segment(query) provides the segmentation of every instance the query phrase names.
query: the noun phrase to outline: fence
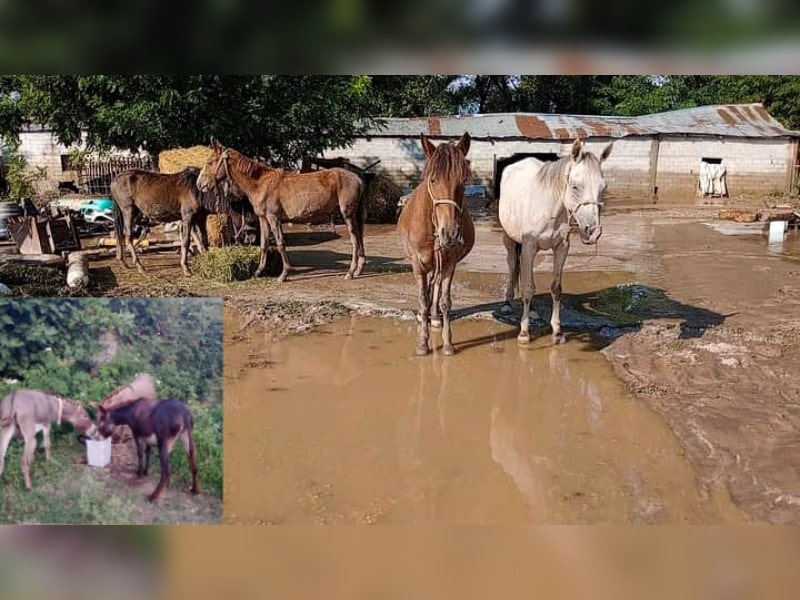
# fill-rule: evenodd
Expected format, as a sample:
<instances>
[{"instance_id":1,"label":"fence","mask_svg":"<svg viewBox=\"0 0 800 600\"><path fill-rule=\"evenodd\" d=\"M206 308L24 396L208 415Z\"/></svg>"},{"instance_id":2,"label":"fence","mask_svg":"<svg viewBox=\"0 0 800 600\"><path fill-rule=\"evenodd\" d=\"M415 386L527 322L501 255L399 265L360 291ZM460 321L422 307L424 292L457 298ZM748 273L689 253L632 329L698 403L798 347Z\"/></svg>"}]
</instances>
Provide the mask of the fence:
<instances>
[{"instance_id":1,"label":"fence","mask_svg":"<svg viewBox=\"0 0 800 600\"><path fill-rule=\"evenodd\" d=\"M112 157L101 160L85 160L78 166L78 184L82 193L94 195L110 195L110 184L115 176L128 169L154 169L153 160L147 156L127 156L125 157Z\"/></svg>"}]
</instances>

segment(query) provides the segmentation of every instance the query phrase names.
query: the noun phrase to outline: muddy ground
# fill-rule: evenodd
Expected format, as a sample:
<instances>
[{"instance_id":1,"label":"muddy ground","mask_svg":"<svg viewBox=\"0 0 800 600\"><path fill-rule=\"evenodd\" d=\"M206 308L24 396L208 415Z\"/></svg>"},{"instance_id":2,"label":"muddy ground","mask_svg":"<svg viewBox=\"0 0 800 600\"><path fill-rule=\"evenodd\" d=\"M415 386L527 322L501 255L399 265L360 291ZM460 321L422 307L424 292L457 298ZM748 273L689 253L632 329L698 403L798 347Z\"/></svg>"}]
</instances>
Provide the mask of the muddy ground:
<instances>
[{"instance_id":1,"label":"muddy ground","mask_svg":"<svg viewBox=\"0 0 800 600\"><path fill-rule=\"evenodd\" d=\"M800 243L793 233L780 248L768 248L765 236L726 236L705 225L715 219L719 209L714 206L659 206L610 202L602 239L596 249L574 243L565 269L563 320L570 342L590 340L591 350L603 353L626 386L630 400L646 403L672 430L704 486L723 487L747 520L775 523L800 523ZM146 253L143 260L150 270L145 276L120 268L111 257L92 261L92 295L221 295L240 315L240 326L225 331L233 342L257 322L266 323L274 335L298 334L351 313L413 320L417 293L391 226L367 226L366 248L368 260L364 278L345 282L350 243L341 226L335 235L324 229L287 228L287 238L295 270L284 285L267 278L222 286L181 276L175 252ZM484 214L478 223L476 247L459 268L452 290L456 318L494 319L506 261L492 215ZM537 260L536 332L546 337L549 305L550 256ZM411 353L414 340L409 336L406 349Z\"/></svg>"}]
</instances>

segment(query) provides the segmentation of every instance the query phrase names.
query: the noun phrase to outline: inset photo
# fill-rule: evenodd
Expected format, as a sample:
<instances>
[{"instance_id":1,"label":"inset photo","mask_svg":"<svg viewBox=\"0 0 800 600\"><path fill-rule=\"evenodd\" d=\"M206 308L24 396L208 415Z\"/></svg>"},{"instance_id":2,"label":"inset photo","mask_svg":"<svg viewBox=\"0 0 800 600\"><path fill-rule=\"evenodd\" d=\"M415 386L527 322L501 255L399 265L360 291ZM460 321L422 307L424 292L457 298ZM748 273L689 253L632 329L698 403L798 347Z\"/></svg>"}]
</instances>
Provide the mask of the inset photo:
<instances>
[{"instance_id":1,"label":"inset photo","mask_svg":"<svg viewBox=\"0 0 800 600\"><path fill-rule=\"evenodd\" d=\"M0 299L0 524L210 524L222 522L222 300L214 298L111 298L33 299Z\"/></svg>"}]
</instances>

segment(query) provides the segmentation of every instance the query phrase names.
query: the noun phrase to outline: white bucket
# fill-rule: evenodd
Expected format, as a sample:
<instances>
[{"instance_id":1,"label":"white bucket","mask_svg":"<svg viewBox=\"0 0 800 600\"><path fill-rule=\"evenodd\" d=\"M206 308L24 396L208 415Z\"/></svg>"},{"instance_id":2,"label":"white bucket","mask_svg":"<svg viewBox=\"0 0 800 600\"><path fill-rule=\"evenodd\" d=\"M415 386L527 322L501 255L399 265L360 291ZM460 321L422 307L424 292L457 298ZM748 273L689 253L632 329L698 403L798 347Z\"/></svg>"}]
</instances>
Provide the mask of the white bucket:
<instances>
[{"instance_id":1,"label":"white bucket","mask_svg":"<svg viewBox=\"0 0 800 600\"><path fill-rule=\"evenodd\" d=\"M105 467L110 463L111 457L111 436L100 441L88 439L86 442L87 452L87 462L89 466L100 467Z\"/></svg>"},{"instance_id":2,"label":"white bucket","mask_svg":"<svg viewBox=\"0 0 800 600\"><path fill-rule=\"evenodd\" d=\"M769 242L782 242L788 229L788 221L771 221L769 224Z\"/></svg>"}]
</instances>

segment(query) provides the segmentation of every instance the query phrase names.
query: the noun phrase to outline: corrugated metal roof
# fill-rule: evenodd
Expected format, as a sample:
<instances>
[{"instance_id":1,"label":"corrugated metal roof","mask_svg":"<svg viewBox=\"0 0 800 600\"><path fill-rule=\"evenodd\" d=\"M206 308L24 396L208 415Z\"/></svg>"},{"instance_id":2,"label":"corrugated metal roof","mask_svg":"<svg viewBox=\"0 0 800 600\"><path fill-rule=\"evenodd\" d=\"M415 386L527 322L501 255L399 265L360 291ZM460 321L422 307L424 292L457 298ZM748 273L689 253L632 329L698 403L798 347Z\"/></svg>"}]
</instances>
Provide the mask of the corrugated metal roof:
<instances>
[{"instance_id":1,"label":"corrugated metal roof","mask_svg":"<svg viewBox=\"0 0 800 600\"><path fill-rule=\"evenodd\" d=\"M389 118L384 120L384 127L377 127L369 132L369 136L412 137L422 133L436 137L458 137L466 131L475 139L523 138L538 139L573 139L577 137L605 137L618 138L630 136L671 135L745 137L765 138L776 137L800 137L800 132L787 129L771 116L761 103L748 104L703 106L635 117L570 115L539 113L502 113L478 115L414 118Z\"/></svg>"}]
</instances>

